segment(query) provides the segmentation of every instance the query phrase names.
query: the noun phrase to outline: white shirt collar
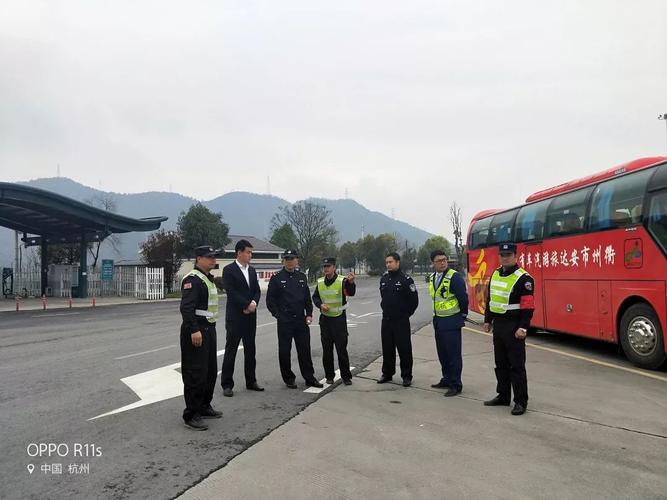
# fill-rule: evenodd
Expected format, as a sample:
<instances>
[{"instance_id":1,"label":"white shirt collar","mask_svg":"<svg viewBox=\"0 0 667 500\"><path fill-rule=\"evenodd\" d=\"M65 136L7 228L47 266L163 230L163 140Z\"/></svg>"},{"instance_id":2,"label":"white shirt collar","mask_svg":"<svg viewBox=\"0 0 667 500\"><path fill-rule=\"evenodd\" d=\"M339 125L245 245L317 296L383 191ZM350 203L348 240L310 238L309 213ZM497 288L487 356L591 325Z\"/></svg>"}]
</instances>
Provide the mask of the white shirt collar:
<instances>
[{"instance_id":1,"label":"white shirt collar","mask_svg":"<svg viewBox=\"0 0 667 500\"><path fill-rule=\"evenodd\" d=\"M248 269L248 265L243 265L237 260L235 260L236 264L244 271Z\"/></svg>"}]
</instances>

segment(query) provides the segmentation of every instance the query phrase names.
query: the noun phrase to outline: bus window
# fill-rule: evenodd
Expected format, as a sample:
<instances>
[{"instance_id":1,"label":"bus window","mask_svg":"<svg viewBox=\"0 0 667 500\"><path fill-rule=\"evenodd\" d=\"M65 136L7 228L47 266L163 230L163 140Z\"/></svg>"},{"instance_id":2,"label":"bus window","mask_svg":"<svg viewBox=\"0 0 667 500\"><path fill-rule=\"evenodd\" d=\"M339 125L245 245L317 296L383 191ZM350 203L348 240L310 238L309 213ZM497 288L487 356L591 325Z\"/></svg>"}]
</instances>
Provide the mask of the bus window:
<instances>
[{"instance_id":1,"label":"bus window","mask_svg":"<svg viewBox=\"0 0 667 500\"><path fill-rule=\"evenodd\" d=\"M491 221L491 217L486 217L488 218L481 219L475 222L471 230L470 242L470 246L472 249L485 247L487 244L487 239L489 231L489 226Z\"/></svg>"},{"instance_id":2,"label":"bus window","mask_svg":"<svg viewBox=\"0 0 667 500\"><path fill-rule=\"evenodd\" d=\"M546 210L551 200L543 200L543 201L522 207L519 212L515 223L516 231L516 241L521 242L541 240L543 237L544 222L546 217Z\"/></svg>"},{"instance_id":3,"label":"bus window","mask_svg":"<svg viewBox=\"0 0 667 500\"><path fill-rule=\"evenodd\" d=\"M512 241L513 231L513 223L518 210L517 208L513 210L495 215L491 221L487 243L489 245Z\"/></svg>"},{"instance_id":4,"label":"bus window","mask_svg":"<svg viewBox=\"0 0 667 500\"><path fill-rule=\"evenodd\" d=\"M667 253L667 191L663 191L656 194L651 199L648 220L648 230L653 236L665 252Z\"/></svg>"},{"instance_id":5,"label":"bus window","mask_svg":"<svg viewBox=\"0 0 667 500\"><path fill-rule=\"evenodd\" d=\"M547 227L545 236L557 236L582 232L584 228L584 216L586 209L586 203L588 196L592 190L592 186L588 188L561 195L553 199L548 209L546 221Z\"/></svg>"},{"instance_id":6,"label":"bus window","mask_svg":"<svg viewBox=\"0 0 667 500\"><path fill-rule=\"evenodd\" d=\"M589 230L598 230L621 227L641 222L643 200L648 180L656 169L647 169L601 183L595 189L592 196L589 226Z\"/></svg>"}]
</instances>

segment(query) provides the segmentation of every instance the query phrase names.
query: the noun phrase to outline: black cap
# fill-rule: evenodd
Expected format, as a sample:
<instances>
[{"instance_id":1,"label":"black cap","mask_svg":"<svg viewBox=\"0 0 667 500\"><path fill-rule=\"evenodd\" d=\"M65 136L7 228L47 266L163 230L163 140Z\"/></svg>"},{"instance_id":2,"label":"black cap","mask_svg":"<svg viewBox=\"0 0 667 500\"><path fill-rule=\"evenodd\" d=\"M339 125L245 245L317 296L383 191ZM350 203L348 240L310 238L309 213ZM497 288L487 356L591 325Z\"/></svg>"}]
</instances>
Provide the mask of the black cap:
<instances>
[{"instance_id":1,"label":"black cap","mask_svg":"<svg viewBox=\"0 0 667 500\"><path fill-rule=\"evenodd\" d=\"M296 250L292 249L286 249L283 254L283 258L294 258L298 257L298 254Z\"/></svg>"},{"instance_id":2,"label":"black cap","mask_svg":"<svg viewBox=\"0 0 667 500\"><path fill-rule=\"evenodd\" d=\"M333 257L327 257L322 259L322 263L323 265L330 264L335 265L336 263L336 259Z\"/></svg>"},{"instance_id":3,"label":"black cap","mask_svg":"<svg viewBox=\"0 0 667 500\"><path fill-rule=\"evenodd\" d=\"M206 245L195 248L195 256L200 257L218 257L221 255L220 251L215 249L212 246Z\"/></svg>"},{"instance_id":4,"label":"black cap","mask_svg":"<svg viewBox=\"0 0 667 500\"><path fill-rule=\"evenodd\" d=\"M499 246L499 252L502 253L508 253L506 252L516 253L516 245L513 243L501 243Z\"/></svg>"}]
</instances>

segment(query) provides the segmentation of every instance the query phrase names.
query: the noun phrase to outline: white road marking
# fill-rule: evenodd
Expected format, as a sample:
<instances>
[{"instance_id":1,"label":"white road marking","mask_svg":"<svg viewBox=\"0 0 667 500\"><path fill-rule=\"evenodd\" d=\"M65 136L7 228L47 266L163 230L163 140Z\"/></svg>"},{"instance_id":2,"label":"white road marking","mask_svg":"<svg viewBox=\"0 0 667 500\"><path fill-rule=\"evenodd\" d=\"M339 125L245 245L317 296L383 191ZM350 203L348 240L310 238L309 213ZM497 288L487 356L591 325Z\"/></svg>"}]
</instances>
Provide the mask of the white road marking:
<instances>
[{"instance_id":1,"label":"white road marking","mask_svg":"<svg viewBox=\"0 0 667 500\"><path fill-rule=\"evenodd\" d=\"M67 313L59 313L47 314L35 315L31 315L32 318L43 318L47 317L66 316L78 315L81 313L77 312L71 312Z\"/></svg>"},{"instance_id":2,"label":"white road marking","mask_svg":"<svg viewBox=\"0 0 667 500\"><path fill-rule=\"evenodd\" d=\"M330 387L330 385L326 383L326 378L320 380L320 381L324 386L323 388L309 387L302 392L309 393L313 393L315 394L320 393ZM341 379L340 375L340 371L339 369L335 371L335 375L334 382L335 382ZM351 371L355 369L356 368L351 366L350 369Z\"/></svg>"},{"instance_id":3,"label":"white road marking","mask_svg":"<svg viewBox=\"0 0 667 500\"><path fill-rule=\"evenodd\" d=\"M181 396L183 395L183 383L181 374L176 370L182 366L180 362L144 372L128 377L122 378L121 381L140 397L139 401L130 404L88 419L89 421L134 409L165 400ZM224 354L224 349L217 352L218 357ZM238 349L243 349L242 344Z\"/></svg>"},{"instance_id":4,"label":"white road marking","mask_svg":"<svg viewBox=\"0 0 667 500\"><path fill-rule=\"evenodd\" d=\"M359 304L364 305L370 304L376 302L374 301L364 301L366 302L362 302Z\"/></svg>"},{"instance_id":5,"label":"white road marking","mask_svg":"<svg viewBox=\"0 0 667 500\"><path fill-rule=\"evenodd\" d=\"M357 318L361 318L373 315L378 315L382 313L380 312L369 312L371 313L367 313L357 316Z\"/></svg>"},{"instance_id":6,"label":"white road marking","mask_svg":"<svg viewBox=\"0 0 667 500\"><path fill-rule=\"evenodd\" d=\"M176 347L178 346L175 343L174 345L170 345L155 349L127 355L119 357L114 358L114 360L120 360L138 356L145 354L156 352Z\"/></svg>"}]
</instances>

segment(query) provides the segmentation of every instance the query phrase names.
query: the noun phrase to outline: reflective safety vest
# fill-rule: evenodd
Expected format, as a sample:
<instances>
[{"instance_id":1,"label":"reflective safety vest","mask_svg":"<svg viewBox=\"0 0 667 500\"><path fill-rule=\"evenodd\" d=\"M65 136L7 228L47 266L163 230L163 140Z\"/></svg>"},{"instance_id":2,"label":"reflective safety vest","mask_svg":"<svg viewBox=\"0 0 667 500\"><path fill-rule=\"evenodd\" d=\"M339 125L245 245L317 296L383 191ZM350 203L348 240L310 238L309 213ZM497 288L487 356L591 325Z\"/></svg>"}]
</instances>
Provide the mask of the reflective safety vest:
<instances>
[{"instance_id":1,"label":"reflective safety vest","mask_svg":"<svg viewBox=\"0 0 667 500\"><path fill-rule=\"evenodd\" d=\"M499 269L493 273L490 283L490 299L489 304L491 312L498 314L503 314L509 310L516 310L520 309L520 304L509 304L509 298L514 287L518 281L523 275L528 274L523 268L519 268L511 274L504 277L500 275Z\"/></svg>"},{"instance_id":2,"label":"reflective safety vest","mask_svg":"<svg viewBox=\"0 0 667 500\"><path fill-rule=\"evenodd\" d=\"M205 317L209 323L217 323L219 311L218 296L218 291L215 283L208 278L208 276L196 269L194 269L184 276L183 280L190 276L195 276L201 279L203 283L207 286L208 292L208 306L206 310L196 309L195 312L196 316Z\"/></svg>"},{"instance_id":3,"label":"reflective safety vest","mask_svg":"<svg viewBox=\"0 0 667 500\"><path fill-rule=\"evenodd\" d=\"M330 286L326 286L324 277L318 279L317 286L322 303L329 305L329 311L321 311L321 314L328 317L339 317L347 307L347 304L343 305L343 276L338 275L334 282Z\"/></svg>"},{"instance_id":4,"label":"reflective safety vest","mask_svg":"<svg viewBox=\"0 0 667 500\"><path fill-rule=\"evenodd\" d=\"M451 279L457 271L449 269L442 278L441 282L436 289L436 285L435 281L437 273L432 274L429 281L429 291L430 295L433 300L433 314L438 317L448 317L456 314L460 312L460 306L457 298L450 290Z\"/></svg>"}]
</instances>

